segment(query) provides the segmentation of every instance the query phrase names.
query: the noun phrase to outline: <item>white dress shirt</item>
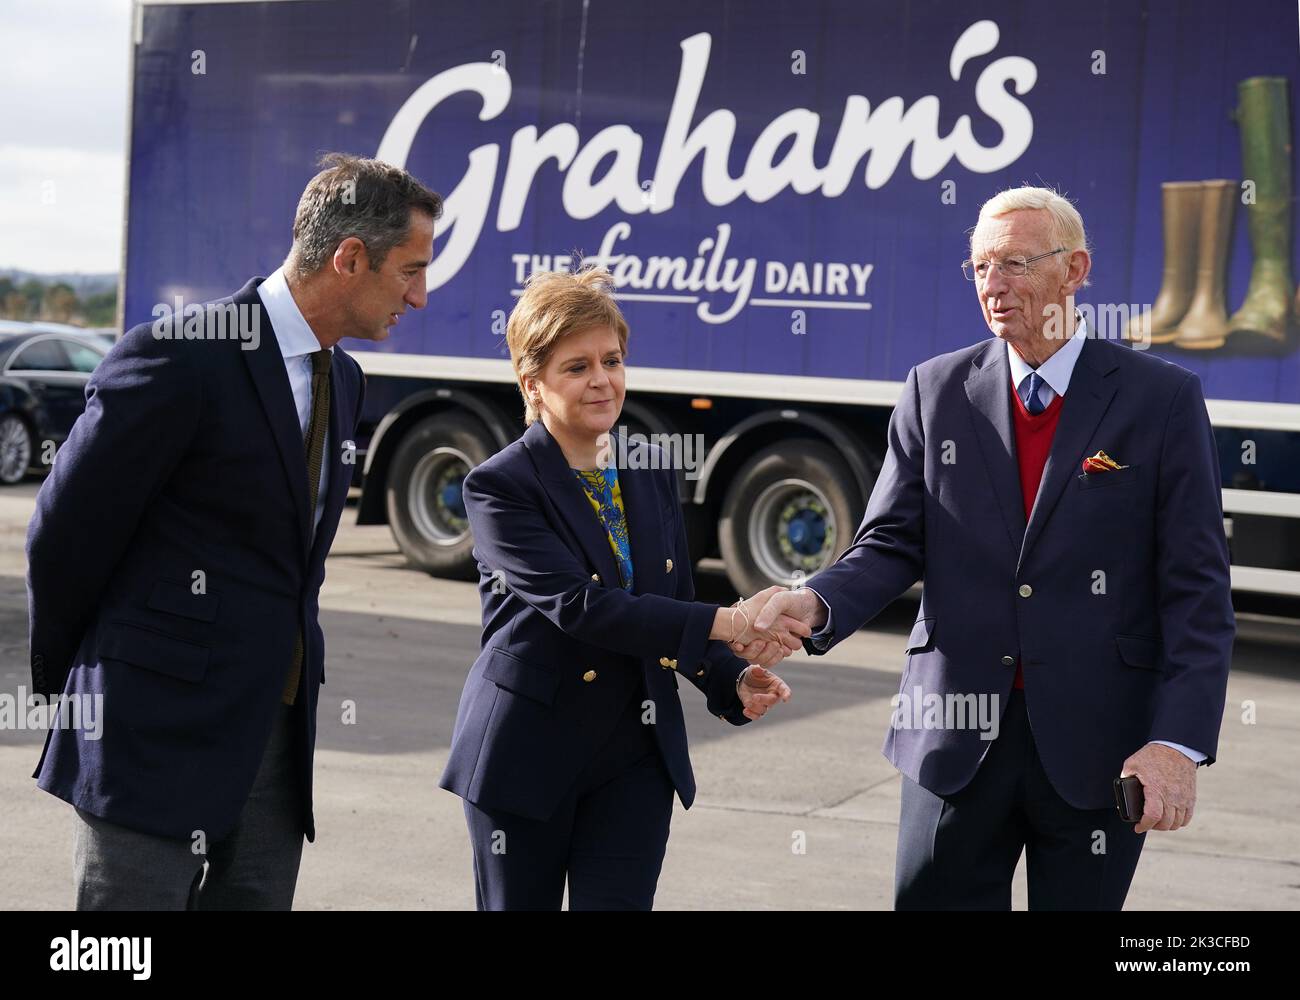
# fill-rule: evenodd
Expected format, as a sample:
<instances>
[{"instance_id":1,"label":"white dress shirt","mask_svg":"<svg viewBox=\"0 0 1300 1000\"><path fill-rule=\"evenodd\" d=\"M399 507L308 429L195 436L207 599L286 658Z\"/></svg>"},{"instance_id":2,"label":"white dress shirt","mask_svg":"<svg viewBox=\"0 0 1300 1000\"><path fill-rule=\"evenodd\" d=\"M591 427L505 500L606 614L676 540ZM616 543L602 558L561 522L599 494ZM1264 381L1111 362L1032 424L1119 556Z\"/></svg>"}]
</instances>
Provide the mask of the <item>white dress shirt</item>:
<instances>
[{"instance_id":1,"label":"white dress shirt","mask_svg":"<svg viewBox=\"0 0 1300 1000\"><path fill-rule=\"evenodd\" d=\"M1039 387L1039 398L1045 407L1058 395L1064 396L1087 335L1086 325L1080 316L1074 336L1045 362L1034 369L1013 349L1009 342L1005 345L1013 382L1022 401L1027 403L1029 388L1029 375L1036 370L1045 384ZM817 648L824 649L833 633L829 606L813 588L809 587L827 611L827 623L810 639ZM1174 742L1162 740L1153 740L1149 742L1165 745L1178 750L1199 765L1208 755Z\"/></svg>"},{"instance_id":2,"label":"white dress shirt","mask_svg":"<svg viewBox=\"0 0 1300 1000\"><path fill-rule=\"evenodd\" d=\"M1073 337L1046 361L1036 368L1031 367L1007 341L1005 345L1013 382L1022 401L1026 403L1029 391L1028 376L1035 371L1046 384L1040 387L1038 395L1044 407L1050 405L1057 395L1064 396L1068 388L1073 369L1081 352L1087 333L1086 323L1080 317Z\"/></svg>"},{"instance_id":3,"label":"white dress shirt","mask_svg":"<svg viewBox=\"0 0 1300 1000\"><path fill-rule=\"evenodd\" d=\"M289 289L282 267L278 268L258 286L257 290L275 334L279 349L283 358L300 425L300 438L305 440L312 409L311 385L312 377L312 355L321 349L321 344L302 314ZM313 536L323 514L328 482L330 445L329 430L327 426L324 450L326 460L322 462L317 502L313 522Z\"/></svg>"}]
</instances>

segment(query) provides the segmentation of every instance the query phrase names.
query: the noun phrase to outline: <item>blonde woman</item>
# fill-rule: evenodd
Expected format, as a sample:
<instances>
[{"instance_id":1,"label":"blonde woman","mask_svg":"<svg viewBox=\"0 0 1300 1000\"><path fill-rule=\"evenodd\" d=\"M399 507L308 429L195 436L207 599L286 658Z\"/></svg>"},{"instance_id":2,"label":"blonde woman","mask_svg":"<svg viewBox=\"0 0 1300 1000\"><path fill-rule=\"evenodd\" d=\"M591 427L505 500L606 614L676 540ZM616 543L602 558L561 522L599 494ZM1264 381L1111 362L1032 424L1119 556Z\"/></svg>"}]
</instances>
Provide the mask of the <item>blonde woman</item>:
<instances>
[{"instance_id":1,"label":"blonde woman","mask_svg":"<svg viewBox=\"0 0 1300 1000\"><path fill-rule=\"evenodd\" d=\"M483 620L482 650L466 679L442 786L462 796L472 844L478 909L559 909L567 880L570 909L650 909L664 856L675 792L688 809L696 794L678 689L681 677L705 693L710 713L737 726L757 718L791 694L787 685L767 669L799 646L809 627L782 615L771 633L757 636L751 624L777 587L730 608L696 601L676 475L658 456L644 454L624 468L604 467L604 456L626 453L609 442L624 401L628 331L605 270L533 274L509 319L506 338L527 413L525 435L472 471L463 486L479 564Z\"/></svg>"}]
</instances>

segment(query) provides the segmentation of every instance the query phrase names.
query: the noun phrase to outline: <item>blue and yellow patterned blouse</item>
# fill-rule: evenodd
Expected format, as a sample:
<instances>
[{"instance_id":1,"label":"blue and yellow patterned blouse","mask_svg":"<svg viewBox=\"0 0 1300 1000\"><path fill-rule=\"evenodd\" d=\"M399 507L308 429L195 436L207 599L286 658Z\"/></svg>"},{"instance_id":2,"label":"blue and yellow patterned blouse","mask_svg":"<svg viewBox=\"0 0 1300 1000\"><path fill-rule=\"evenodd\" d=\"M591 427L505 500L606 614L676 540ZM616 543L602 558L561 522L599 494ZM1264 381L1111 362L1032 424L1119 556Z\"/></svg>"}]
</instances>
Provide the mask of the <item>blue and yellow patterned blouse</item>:
<instances>
[{"instance_id":1,"label":"blue and yellow patterned blouse","mask_svg":"<svg viewBox=\"0 0 1300 1000\"><path fill-rule=\"evenodd\" d=\"M633 583L633 570L630 553L630 543L620 487L616 468L590 470L573 470L606 532L618 567L623 589L631 590Z\"/></svg>"}]
</instances>

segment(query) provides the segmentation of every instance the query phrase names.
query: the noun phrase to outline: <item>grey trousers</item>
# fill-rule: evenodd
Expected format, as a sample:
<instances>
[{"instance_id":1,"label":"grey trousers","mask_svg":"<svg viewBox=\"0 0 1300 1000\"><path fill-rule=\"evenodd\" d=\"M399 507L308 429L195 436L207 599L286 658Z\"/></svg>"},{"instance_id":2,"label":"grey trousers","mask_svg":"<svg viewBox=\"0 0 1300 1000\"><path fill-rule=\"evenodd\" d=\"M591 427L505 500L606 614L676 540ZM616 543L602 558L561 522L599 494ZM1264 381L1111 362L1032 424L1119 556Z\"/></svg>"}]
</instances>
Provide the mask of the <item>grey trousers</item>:
<instances>
[{"instance_id":1,"label":"grey trousers","mask_svg":"<svg viewBox=\"0 0 1300 1000\"><path fill-rule=\"evenodd\" d=\"M292 748L294 707L281 705L253 786L232 832L220 841L206 844L206 856L189 840L177 840L123 828L77 808L74 835L74 865L77 910L291 910L305 834L300 789Z\"/></svg>"}]
</instances>

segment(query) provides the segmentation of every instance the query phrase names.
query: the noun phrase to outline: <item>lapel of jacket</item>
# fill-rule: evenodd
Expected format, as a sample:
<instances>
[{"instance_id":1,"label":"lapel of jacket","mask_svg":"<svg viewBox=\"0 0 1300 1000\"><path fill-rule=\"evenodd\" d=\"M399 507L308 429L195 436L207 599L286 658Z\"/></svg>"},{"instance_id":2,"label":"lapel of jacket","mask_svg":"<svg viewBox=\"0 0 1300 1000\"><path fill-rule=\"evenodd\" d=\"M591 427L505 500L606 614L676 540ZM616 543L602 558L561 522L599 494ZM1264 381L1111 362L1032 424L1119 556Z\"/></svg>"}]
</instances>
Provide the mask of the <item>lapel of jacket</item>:
<instances>
[{"instance_id":1,"label":"lapel of jacket","mask_svg":"<svg viewBox=\"0 0 1300 1000\"><path fill-rule=\"evenodd\" d=\"M656 472L648 467L648 445L638 442L629 468L619 468L618 473L628 530L633 568L633 594L667 593L668 572L663 565L664 554L670 550L664 539L657 493L652 479ZM629 455L629 450L625 441L620 441L615 455Z\"/></svg>"},{"instance_id":2,"label":"lapel of jacket","mask_svg":"<svg viewBox=\"0 0 1300 1000\"><path fill-rule=\"evenodd\" d=\"M965 390L970 406L970 413L984 461L984 466L1015 551L1021 551L1026 530L1011 409L1010 373L1003 340L995 338L973 359L971 371L965 383Z\"/></svg>"},{"instance_id":3,"label":"lapel of jacket","mask_svg":"<svg viewBox=\"0 0 1300 1000\"><path fill-rule=\"evenodd\" d=\"M1085 341L1072 373L1068 390L1063 398L1059 420L1034 505L1031 512L1017 568L1018 572L1060 498L1065 486L1080 470L1087 446L1118 388L1118 377L1109 377L1119 368L1108 350L1090 336Z\"/></svg>"},{"instance_id":4,"label":"lapel of jacket","mask_svg":"<svg viewBox=\"0 0 1300 1000\"><path fill-rule=\"evenodd\" d=\"M276 335L256 290L263 278L251 279L232 299L237 304L249 304L262 312L257 349L244 350L241 343L239 352L246 362L278 452L299 522L299 539L305 556L310 548L310 522L307 509L309 500L307 491L306 456L295 403Z\"/></svg>"},{"instance_id":5,"label":"lapel of jacket","mask_svg":"<svg viewBox=\"0 0 1300 1000\"><path fill-rule=\"evenodd\" d=\"M618 569L607 535L576 476L572 471L559 445L547 430L541 420L537 420L523 433L524 444L547 494L586 556L589 564L596 568L604 585L616 587L621 584ZM636 579L634 562L634 587Z\"/></svg>"}]
</instances>

